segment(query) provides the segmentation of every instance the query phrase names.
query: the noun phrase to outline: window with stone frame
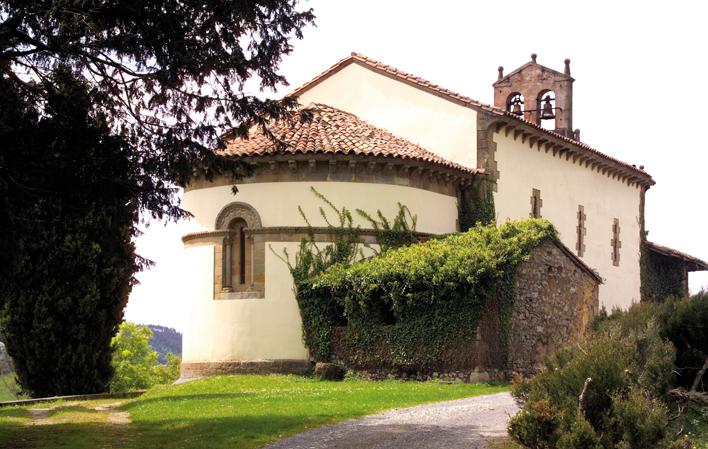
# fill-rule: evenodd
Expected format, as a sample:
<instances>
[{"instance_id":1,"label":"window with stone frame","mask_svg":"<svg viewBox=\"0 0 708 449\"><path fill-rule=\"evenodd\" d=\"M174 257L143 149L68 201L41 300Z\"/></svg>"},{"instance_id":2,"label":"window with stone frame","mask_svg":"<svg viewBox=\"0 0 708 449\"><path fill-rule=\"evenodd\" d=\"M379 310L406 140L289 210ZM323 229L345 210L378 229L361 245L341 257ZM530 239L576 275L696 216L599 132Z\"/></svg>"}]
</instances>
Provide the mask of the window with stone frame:
<instances>
[{"instance_id":1,"label":"window with stone frame","mask_svg":"<svg viewBox=\"0 0 708 449\"><path fill-rule=\"evenodd\" d=\"M262 227L259 215L249 204L235 202L224 207L217 217L215 229L223 234L222 243L217 249L215 256L215 297L225 299L245 297L262 297L264 292L264 242L254 233Z\"/></svg>"},{"instance_id":2,"label":"window with stone frame","mask_svg":"<svg viewBox=\"0 0 708 449\"><path fill-rule=\"evenodd\" d=\"M576 244L576 252L579 257L583 257L586 248L585 244L586 228L585 226L586 216L583 205L578 205L577 217L576 236L577 237Z\"/></svg>"},{"instance_id":3,"label":"window with stone frame","mask_svg":"<svg viewBox=\"0 0 708 449\"><path fill-rule=\"evenodd\" d=\"M620 238L620 226L619 219L615 218L614 217L612 227L612 237L611 241L612 255L612 262L614 266L620 266L620 249L622 245Z\"/></svg>"},{"instance_id":4,"label":"window with stone frame","mask_svg":"<svg viewBox=\"0 0 708 449\"><path fill-rule=\"evenodd\" d=\"M541 212L541 208L543 204L541 197L541 193L539 189L532 189L532 194L530 198L531 212L530 210L529 216L532 218L542 218Z\"/></svg>"}]
</instances>

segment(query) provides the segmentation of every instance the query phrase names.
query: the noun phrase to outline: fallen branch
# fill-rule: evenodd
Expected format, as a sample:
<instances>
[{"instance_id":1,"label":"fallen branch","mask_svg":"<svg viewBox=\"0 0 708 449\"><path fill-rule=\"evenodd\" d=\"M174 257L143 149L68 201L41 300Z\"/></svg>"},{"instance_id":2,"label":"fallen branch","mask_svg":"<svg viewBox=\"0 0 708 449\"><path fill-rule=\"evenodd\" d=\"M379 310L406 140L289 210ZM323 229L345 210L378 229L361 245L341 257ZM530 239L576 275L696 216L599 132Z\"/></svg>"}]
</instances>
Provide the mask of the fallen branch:
<instances>
[{"instance_id":1,"label":"fallen branch","mask_svg":"<svg viewBox=\"0 0 708 449\"><path fill-rule=\"evenodd\" d=\"M691 387L690 391L693 392L697 391L697 389L703 376L705 372L708 368L708 357L707 357L702 367L698 372Z\"/></svg>"}]
</instances>

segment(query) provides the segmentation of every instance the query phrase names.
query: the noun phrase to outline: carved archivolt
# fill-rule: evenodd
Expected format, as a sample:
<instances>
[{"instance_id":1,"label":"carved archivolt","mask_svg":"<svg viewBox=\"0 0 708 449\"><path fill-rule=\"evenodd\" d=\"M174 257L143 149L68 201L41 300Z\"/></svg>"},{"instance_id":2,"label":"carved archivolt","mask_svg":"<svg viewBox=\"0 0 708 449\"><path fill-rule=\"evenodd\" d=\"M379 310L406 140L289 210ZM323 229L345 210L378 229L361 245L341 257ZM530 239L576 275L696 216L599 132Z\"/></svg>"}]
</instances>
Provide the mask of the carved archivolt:
<instances>
[{"instance_id":1,"label":"carved archivolt","mask_svg":"<svg viewBox=\"0 0 708 449\"><path fill-rule=\"evenodd\" d=\"M235 219L240 218L246 221L248 228L253 229L262 227L260 216L254 208L246 203L238 202L232 202L222 209L217 216L215 224L215 230L227 229L230 223Z\"/></svg>"}]
</instances>

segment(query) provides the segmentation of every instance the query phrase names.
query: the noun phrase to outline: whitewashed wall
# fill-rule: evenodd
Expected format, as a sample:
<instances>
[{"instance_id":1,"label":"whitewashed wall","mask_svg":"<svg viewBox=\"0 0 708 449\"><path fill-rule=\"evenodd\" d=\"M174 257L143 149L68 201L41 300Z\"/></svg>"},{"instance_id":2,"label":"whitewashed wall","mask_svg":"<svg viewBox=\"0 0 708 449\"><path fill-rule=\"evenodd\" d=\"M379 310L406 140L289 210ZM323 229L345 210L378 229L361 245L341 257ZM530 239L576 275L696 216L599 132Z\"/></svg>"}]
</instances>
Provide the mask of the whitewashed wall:
<instances>
[{"instance_id":1,"label":"whitewashed wall","mask_svg":"<svg viewBox=\"0 0 708 449\"><path fill-rule=\"evenodd\" d=\"M471 168L476 168L476 111L462 106L361 66L353 63L301 94L299 101L304 105L314 102L323 103L354 114L363 119L398 136L402 137L450 160Z\"/></svg>"},{"instance_id":2,"label":"whitewashed wall","mask_svg":"<svg viewBox=\"0 0 708 449\"><path fill-rule=\"evenodd\" d=\"M184 252L185 264L191 269L183 294L190 305L189 318L184 333L183 362L211 362L241 360L284 359L307 359L307 352L302 340L302 328L298 307L293 290L292 278L285 263L267 249L265 255L265 297L260 299L213 299L214 269L214 245L206 244L195 246L189 245ZM457 207L456 198L419 189L395 185L328 182L284 182L247 184L239 186L240 193L234 196L229 185L193 190L185 192L184 207L193 214L192 231L212 231L218 212L231 201L247 202L259 212L264 227L277 226L305 226L296 206L301 205L314 226L325 226L317 210L323 203L308 190L313 186L338 206L345 206L351 210L362 208L373 215L378 208L389 218L397 211L397 201L407 205L418 218L418 231L440 233L456 231ZM292 257L296 254L300 242L267 242L278 255L286 248ZM359 224L367 224L357 217Z\"/></svg>"}]
</instances>

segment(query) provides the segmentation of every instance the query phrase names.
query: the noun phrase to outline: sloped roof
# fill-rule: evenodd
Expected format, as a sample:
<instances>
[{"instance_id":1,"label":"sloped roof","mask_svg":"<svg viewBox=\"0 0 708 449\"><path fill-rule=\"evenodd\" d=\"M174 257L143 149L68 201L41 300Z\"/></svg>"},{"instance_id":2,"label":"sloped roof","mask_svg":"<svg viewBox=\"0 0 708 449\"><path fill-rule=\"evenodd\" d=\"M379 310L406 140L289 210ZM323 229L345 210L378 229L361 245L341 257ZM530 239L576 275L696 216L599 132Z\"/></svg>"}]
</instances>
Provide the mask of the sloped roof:
<instances>
[{"instance_id":1,"label":"sloped roof","mask_svg":"<svg viewBox=\"0 0 708 449\"><path fill-rule=\"evenodd\" d=\"M478 110L485 111L496 116L501 117L512 123L516 122L531 128L538 134L551 136L564 142L584 152L590 156L595 156L631 172L648 185L653 185L654 181L648 173L632 164L627 163L605 154L583 143L537 125L503 109L485 104L416 76L385 64L353 51L351 55L341 60L303 85L294 90L290 95L296 97L308 90L349 65L354 63L437 96L458 104Z\"/></svg>"},{"instance_id":2,"label":"sloped roof","mask_svg":"<svg viewBox=\"0 0 708 449\"><path fill-rule=\"evenodd\" d=\"M274 121L267 126L275 140L256 127L250 129L248 138L235 138L228 140L226 148L217 152L222 155L247 157L273 155L298 154L332 154L386 157L430 163L473 175L477 170L466 167L443 158L403 138L396 136L361 119L355 115L324 104L313 103L307 107L297 112L285 120Z\"/></svg>"},{"instance_id":3,"label":"sloped roof","mask_svg":"<svg viewBox=\"0 0 708 449\"><path fill-rule=\"evenodd\" d=\"M687 265L689 271L708 271L708 263L700 259L674 249L651 242L647 241L647 246L650 251L669 257L681 260L681 261Z\"/></svg>"}]
</instances>

